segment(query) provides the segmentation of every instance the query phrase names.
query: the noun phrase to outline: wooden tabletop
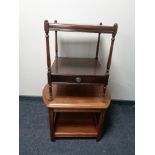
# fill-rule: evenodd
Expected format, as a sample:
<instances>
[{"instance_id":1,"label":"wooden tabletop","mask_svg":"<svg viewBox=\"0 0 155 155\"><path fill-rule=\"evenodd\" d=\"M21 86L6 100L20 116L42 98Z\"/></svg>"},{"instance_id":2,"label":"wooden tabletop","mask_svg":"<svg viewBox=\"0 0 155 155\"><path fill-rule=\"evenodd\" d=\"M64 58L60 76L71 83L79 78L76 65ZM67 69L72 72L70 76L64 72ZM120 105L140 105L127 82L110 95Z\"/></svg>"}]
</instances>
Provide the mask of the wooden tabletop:
<instances>
[{"instance_id":1,"label":"wooden tabletop","mask_svg":"<svg viewBox=\"0 0 155 155\"><path fill-rule=\"evenodd\" d=\"M48 98L49 98L48 85L45 85L45 86L43 90L43 100L46 107L51 108L63 108L82 109L107 109L109 106L111 101L111 97L109 92L107 88L107 90L104 99L103 96L103 86L97 85L53 85L52 89L53 91L53 100L49 101Z\"/></svg>"},{"instance_id":2,"label":"wooden tabletop","mask_svg":"<svg viewBox=\"0 0 155 155\"><path fill-rule=\"evenodd\" d=\"M53 64L52 67L52 74L57 75L85 75L90 76L88 75L95 76L103 76L105 74L105 70L103 66L101 65L99 61L93 58L68 58L60 57L55 59Z\"/></svg>"}]
</instances>

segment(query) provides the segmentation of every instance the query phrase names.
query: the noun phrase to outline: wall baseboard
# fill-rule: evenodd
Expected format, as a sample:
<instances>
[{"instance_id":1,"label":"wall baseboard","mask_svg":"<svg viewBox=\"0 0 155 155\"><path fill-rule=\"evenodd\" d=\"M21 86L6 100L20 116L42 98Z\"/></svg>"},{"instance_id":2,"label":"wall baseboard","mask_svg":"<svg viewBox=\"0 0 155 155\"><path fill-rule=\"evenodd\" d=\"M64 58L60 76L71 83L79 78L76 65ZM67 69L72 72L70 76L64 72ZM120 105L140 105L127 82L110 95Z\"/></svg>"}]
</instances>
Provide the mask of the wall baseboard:
<instances>
[{"instance_id":1,"label":"wall baseboard","mask_svg":"<svg viewBox=\"0 0 155 155\"><path fill-rule=\"evenodd\" d=\"M114 104L122 104L126 105L124 104L129 105L135 105L135 101L133 100L128 100L116 99L112 99L111 103Z\"/></svg>"},{"instance_id":2,"label":"wall baseboard","mask_svg":"<svg viewBox=\"0 0 155 155\"><path fill-rule=\"evenodd\" d=\"M129 105L135 105L135 101L131 100L116 99L112 99L111 104L116 104ZM37 100L42 100L42 96L33 96L19 95L19 101L22 100L34 100L32 99Z\"/></svg>"}]
</instances>

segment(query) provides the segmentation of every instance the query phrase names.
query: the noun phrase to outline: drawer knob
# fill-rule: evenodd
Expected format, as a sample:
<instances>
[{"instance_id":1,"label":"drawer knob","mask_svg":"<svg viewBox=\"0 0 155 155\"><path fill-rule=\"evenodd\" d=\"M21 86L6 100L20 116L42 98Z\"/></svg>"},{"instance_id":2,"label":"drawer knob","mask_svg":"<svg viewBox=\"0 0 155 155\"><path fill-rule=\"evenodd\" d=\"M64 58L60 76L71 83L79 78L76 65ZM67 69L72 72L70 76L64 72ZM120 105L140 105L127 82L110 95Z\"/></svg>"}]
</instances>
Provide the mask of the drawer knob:
<instances>
[{"instance_id":1,"label":"drawer knob","mask_svg":"<svg viewBox=\"0 0 155 155\"><path fill-rule=\"evenodd\" d=\"M75 78L76 82L79 82L77 83L81 82L81 78L80 77L77 77Z\"/></svg>"}]
</instances>

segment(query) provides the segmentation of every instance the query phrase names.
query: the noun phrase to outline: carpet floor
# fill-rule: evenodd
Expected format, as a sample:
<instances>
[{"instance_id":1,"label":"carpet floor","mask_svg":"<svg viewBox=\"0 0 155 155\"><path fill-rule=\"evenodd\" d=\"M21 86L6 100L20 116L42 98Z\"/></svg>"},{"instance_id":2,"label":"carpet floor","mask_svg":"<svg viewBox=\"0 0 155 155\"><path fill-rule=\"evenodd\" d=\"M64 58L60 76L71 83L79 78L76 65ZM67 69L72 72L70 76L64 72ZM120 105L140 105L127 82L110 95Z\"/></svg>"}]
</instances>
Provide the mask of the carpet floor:
<instances>
[{"instance_id":1,"label":"carpet floor","mask_svg":"<svg viewBox=\"0 0 155 155\"><path fill-rule=\"evenodd\" d=\"M41 98L29 97L19 97L19 124L20 122L19 129L20 129L19 136L19 145L20 155L134 155L135 153L135 106L127 104L111 104L106 116L103 132L104 132L103 138L98 142L96 142L96 139L91 138L61 139L57 139L54 143L50 141L49 131L48 116L48 112L43 103Z\"/></svg>"}]
</instances>

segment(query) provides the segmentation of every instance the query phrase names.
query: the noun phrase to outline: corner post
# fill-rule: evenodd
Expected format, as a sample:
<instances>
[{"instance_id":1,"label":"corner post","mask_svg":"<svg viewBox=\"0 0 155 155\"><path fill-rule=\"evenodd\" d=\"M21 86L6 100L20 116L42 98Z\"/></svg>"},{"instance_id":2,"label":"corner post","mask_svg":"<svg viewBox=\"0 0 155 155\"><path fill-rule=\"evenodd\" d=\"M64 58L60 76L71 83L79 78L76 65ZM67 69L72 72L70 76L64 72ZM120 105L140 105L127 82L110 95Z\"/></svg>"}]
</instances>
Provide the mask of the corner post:
<instances>
[{"instance_id":1,"label":"corner post","mask_svg":"<svg viewBox=\"0 0 155 155\"><path fill-rule=\"evenodd\" d=\"M98 40L96 50L96 59L98 59L99 46L100 42L100 34L102 33L99 33L98 36ZM101 27L102 23L102 21L100 24Z\"/></svg>"},{"instance_id":2,"label":"corner post","mask_svg":"<svg viewBox=\"0 0 155 155\"><path fill-rule=\"evenodd\" d=\"M58 57L58 48L57 35L57 31L55 31L55 55L57 59ZM54 22L56 25L57 21L57 20L55 20Z\"/></svg>"},{"instance_id":3,"label":"corner post","mask_svg":"<svg viewBox=\"0 0 155 155\"><path fill-rule=\"evenodd\" d=\"M107 81L105 85L104 84L103 93L105 96L106 89L107 83L108 85L109 73L111 64L113 49L114 44L116 33L117 33L118 25L115 23L113 27L113 31L111 41L110 49L108 59L106 70L106 74L108 78L107 77Z\"/></svg>"},{"instance_id":4,"label":"corner post","mask_svg":"<svg viewBox=\"0 0 155 155\"><path fill-rule=\"evenodd\" d=\"M48 74L47 72L48 79L49 93L49 100L52 100L52 84L51 69L51 63L50 54L49 39L49 25L48 20L45 20L44 22L44 26L46 41L46 48L47 60Z\"/></svg>"},{"instance_id":5,"label":"corner post","mask_svg":"<svg viewBox=\"0 0 155 155\"><path fill-rule=\"evenodd\" d=\"M109 53L107 65L106 72L108 74L110 69L112 57L113 49L115 38L117 32L118 26L117 24L114 24L114 32L112 33L111 44Z\"/></svg>"}]
</instances>

